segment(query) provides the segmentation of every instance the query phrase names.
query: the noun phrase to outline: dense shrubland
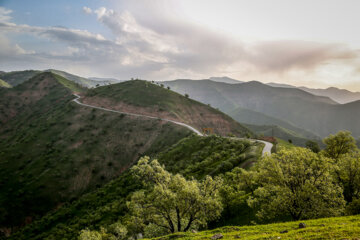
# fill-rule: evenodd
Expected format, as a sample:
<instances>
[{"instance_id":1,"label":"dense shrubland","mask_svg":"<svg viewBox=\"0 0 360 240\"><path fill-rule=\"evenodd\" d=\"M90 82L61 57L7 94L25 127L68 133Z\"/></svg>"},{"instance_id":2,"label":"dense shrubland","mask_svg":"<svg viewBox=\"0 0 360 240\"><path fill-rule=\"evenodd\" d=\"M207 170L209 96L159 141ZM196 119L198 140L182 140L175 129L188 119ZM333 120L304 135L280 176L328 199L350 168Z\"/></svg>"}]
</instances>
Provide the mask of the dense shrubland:
<instances>
[{"instance_id":1,"label":"dense shrubland","mask_svg":"<svg viewBox=\"0 0 360 240\"><path fill-rule=\"evenodd\" d=\"M108 235L113 231L107 227L115 223L120 223L126 226L128 209L126 202L130 201L132 192L142 189L142 183L129 171L125 171L119 177L100 188L58 208L44 217L26 226L20 232L13 234L12 239L76 239L83 228L85 233L89 233L86 229L92 230L96 229L104 235ZM173 174L181 173L188 181L193 178L200 180L205 176L209 175L214 178L225 171L222 166L224 162L236 157L238 162L232 166L236 167L256 161L261 155L262 144L216 136L203 137L191 135L159 154L155 155L160 164L164 166L167 171ZM199 172L188 170L196 163L200 163L206 160L212 159L213 167L203 169ZM107 168L111 169L113 166L107 164ZM145 229L149 232L152 226ZM217 168L220 171L212 171ZM223 215L219 218L222 219Z\"/></svg>"},{"instance_id":2,"label":"dense shrubland","mask_svg":"<svg viewBox=\"0 0 360 240\"><path fill-rule=\"evenodd\" d=\"M104 227L100 232L85 230L80 235L82 239L89 234L99 236L95 239L123 239L127 233L127 237L135 237L140 234L146 237L153 237L176 232L204 229L210 221L219 218L222 210L231 210L236 212L240 207L250 207L255 214L254 223L294 220L299 220L348 215L360 213L360 179L359 175L360 153L356 146L353 138L349 132L340 132L324 139L325 149L317 153L308 148L281 149L275 154L265 156L249 170L237 167L224 174L220 174L214 179L209 176L197 180L193 178L186 179L179 174L174 175L166 171L157 160L149 161L148 157L140 160L137 166L133 167L132 174L143 181L142 189L132 194L127 204L130 210L127 220L120 223L123 229L122 234L111 234L111 227L107 231ZM107 237L101 237L101 231L107 232Z\"/></svg>"}]
</instances>

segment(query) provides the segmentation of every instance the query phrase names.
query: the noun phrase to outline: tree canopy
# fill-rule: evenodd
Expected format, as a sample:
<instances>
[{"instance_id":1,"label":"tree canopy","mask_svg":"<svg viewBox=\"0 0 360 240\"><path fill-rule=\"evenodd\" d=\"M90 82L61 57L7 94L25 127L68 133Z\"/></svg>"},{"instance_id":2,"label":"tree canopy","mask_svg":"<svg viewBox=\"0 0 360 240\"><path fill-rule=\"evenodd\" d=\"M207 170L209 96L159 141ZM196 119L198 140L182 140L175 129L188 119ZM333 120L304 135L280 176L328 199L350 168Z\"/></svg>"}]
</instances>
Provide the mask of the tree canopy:
<instances>
[{"instance_id":1,"label":"tree canopy","mask_svg":"<svg viewBox=\"0 0 360 240\"><path fill-rule=\"evenodd\" d=\"M327 156L334 159L337 159L343 155L351 152L356 150L357 148L355 139L350 135L352 134L348 131L341 131L334 135L330 135L322 141L326 144L326 147L324 151L326 155Z\"/></svg>"},{"instance_id":2,"label":"tree canopy","mask_svg":"<svg viewBox=\"0 0 360 240\"><path fill-rule=\"evenodd\" d=\"M157 160L150 161L148 156L140 159L137 165L132 168L133 173L142 180L147 189L138 191L133 194L129 203L128 201L128 206L134 218L138 225L144 228L151 224L161 228L170 233L183 231L187 231L200 225L205 225L208 221L213 220L219 217L222 210L221 198L219 192L222 182L220 178L213 179L208 176L202 181L198 181L194 179L188 180L178 174L174 175L168 172L161 166Z\"/></svg>"},{"instance_id":3,"label":"tree canopy","mask_svg":"<svg viewBox=\"0 0 360 240\"><path fill-rule=\"evenodd\" d=\"M340 215L344 209L345 203L342 194L342 189L336 184L330 171L332 161L321 154L316 154L307 149L301 148L295 148L291 150L283 150L276 154L264 157L258 164L255 170L257 174L257 183L259 186L254 192L253 196L249 198L248 202L250 206L258 208L257 216L261 218L274 218L288 214L294 220L322 217Z\"/></svg>"}]
</instances>

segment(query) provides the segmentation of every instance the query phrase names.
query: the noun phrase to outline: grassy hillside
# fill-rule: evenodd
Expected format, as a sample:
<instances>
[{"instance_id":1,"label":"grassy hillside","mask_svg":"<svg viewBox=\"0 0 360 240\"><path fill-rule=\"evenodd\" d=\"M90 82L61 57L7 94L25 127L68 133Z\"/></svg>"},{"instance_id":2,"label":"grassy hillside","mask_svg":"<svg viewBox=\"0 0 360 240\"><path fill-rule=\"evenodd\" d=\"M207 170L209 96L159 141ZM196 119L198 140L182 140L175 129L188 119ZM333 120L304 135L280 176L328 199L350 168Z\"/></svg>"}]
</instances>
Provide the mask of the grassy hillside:
<instances>
[{"instance_id":1,"label":"grassy hillside","mask_svg":"<svg viewBox=\"0 0 360 240\"><path fill-rule=\"evenodd\" d=\"M20 71L6 72L1 74L0 78L12 86L15 86L20 84L28 80L38 74L41 71L30 70L26 70L24 71Z\"/></svg>"},{"instance_id":2,"label":"grassy hillside","mask_svg":"<svg viewBox=\"0 0 360 240\"><path fill-rule=\"evenodd\" d=\"M0 89L1 87L4 88L11 88L12 86L8 83L3 80L0 79Z\"/></svg>"},{"instance_id":3,"label":"grassy hillside","mask_svg":"<svg viewBox=\"0 0 360 240\"><path fill-rule=\"evenodd\" d=\"M139 113L147 115L169 119L186 123L196 128L201 131L204 128L212 128L216 134L226 135L231 133L237 136L243 136L251 132L246 128L225 114L215 109L179 94L170 90L149 82L138 80L134 80L108 86L99 87L88 91L82 101L89 104L101 106L126 112Z\"/></svg>"},{"instance_id":4,"label":"grassy hillside","mask_svg":"<svg viewBox=\"0 0 360 240\"><path fill-rule=\"evenodd\" d=\"M286 239L290 240L299 239L334 239L358 239L360 232L360 228L359 224L360 220L360 215L355 216L330 218L292 222L263 225L247 226L240 227L232 226L224 227L208 231L196 233L179 233L158 238L157 239L165 240L172 239L209 239L216 234L222 234L224 239L246 239L250 240L277 239ZM307 228L299 228L299 223L305 223Z\"/></svg>"},{"instance_id":5,"label":"grassy hillside","mask_svg":"<svg viewBox=\"0 0 360 240\"><path fill-rule=\"evenodd\" d=\"M21 231L11 237L10 239L77 239L80 230L86 227L93 229L98 229L102 226L106 226L120 219L123 219L127 212L126 202L129 198L129 194L139 188L139 183L132 177L127 170L120 177L110 182L103 187L83 196L77 200L69 204L65 204L55 211L27 226ZM205 174L217 175L230 168L224 169L224 166L229 166L228 163L233 161L233 167L259 156L261 152L262 146L244 141L236 140L214 136L208 137L201 137L193 135L182 140L165 151L156 155L159 161L170 171L174 173L181 172L188 178L194 177L200 179ZM207 165L210 161L212 164L212 168L203 168L199 165Z\"/></svg>"},{"instance_id":6,"label":"grassy hillside","mask_svg":"<svg viewBox=\"0 0 360 240\"><path fill-rule=\"evenodd\" d=\"M152 155L166 148L191 133L185 128L162 121L136 118L114 113L97 110L81 106L71 101L74 97L72 91L85 91L80 86L52 73L43 73L11 89L0 89L0 107L2 126L0 130L0 226L10 229L31 222L51 210L61 205L103 185L118 176L138 159L143 154Z\"/></svg>"},{"instance_id":7,"label":"grassy hillside","mask_svg":"<svg viewBox=\"0 0 360 240\"><path fill-rule=\"evenodd\" d=\"M360 101L344 104L339 104L327 97L317 96L296 88L285 88L273 87L257 82L247 82L240 84L228 84L208 81L194 81L178 80L164 83L180 93L186 92L195 99L205 103L209 103L223 111L229 113L237 108L246 109L262 113L273 118L280 119L289 123L299 128L304 129L321 137L325 137L341 130L350 130L356 138L360 136L360 129L358 121L352 121L360 116ZM231 114L235 116L236 112ZM286 126L280 125L281 126L287 128Z\"/></svg>"}]
</instances>

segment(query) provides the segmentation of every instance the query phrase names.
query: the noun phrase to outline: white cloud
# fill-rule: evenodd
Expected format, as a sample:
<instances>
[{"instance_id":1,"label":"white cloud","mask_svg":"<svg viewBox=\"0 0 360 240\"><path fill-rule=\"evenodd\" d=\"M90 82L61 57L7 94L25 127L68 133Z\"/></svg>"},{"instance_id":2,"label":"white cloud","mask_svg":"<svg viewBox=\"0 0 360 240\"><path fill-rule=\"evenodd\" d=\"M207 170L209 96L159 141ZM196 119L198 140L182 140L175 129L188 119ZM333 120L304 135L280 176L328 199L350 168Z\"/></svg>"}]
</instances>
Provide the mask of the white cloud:
<instances>
[{"instance_id":1,"label":"white cloud","mask_svg":"<svg viewBox=\"0 0 360 240\"><path fill-rule=\"evenodd\" d=\"M5 7L0 7L0 22L3 22L11 20L11 16L10 15L12 12L12 10L4 8Z\"/></svg>"},{"instance_id":2,"label":"white cloud","mask_svg":"<svg viewBox=\"0 0 360 240\"><path fill-rule=\"evenodd\" d=\"M88 7L84 6L83 9L83 11L87 14L91 14L92 13L92 9Z\"/></svg>"}]
</instances>

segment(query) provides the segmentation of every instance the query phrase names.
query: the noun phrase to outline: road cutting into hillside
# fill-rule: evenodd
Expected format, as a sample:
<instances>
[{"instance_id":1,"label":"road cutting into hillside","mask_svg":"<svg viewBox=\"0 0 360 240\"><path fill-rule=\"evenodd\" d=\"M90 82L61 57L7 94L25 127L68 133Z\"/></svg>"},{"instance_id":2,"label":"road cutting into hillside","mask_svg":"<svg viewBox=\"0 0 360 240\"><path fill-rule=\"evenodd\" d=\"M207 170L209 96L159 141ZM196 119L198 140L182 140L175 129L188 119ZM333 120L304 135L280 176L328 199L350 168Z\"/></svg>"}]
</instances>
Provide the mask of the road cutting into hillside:
<instances>
[{"instance_id":1,"label":"road cutting into hillside","mask_svg":"<svg viewBox=\"0 0 360 240\"><path fill-rule=\"evenodd\" d=\"M110 109L82 103L79 101L81 97L77 94L73 94L76 98L72 100L79 105L87 107L101 110L116 113L132 116L138 117L142 117L151 119L155 119L172 123L182 126L187 128L199 136L206 136L193 127L184 123L168 119L145 115L126 112L119 111ZM266 154L271 154L271 151L273 144L270 143L265 141L252 139L239 138L235 138L233 139L244 140L248 140L252 142L260 142L265 144L265 145L262 151L262 157Z\"/></svg>"}]
</instances>

